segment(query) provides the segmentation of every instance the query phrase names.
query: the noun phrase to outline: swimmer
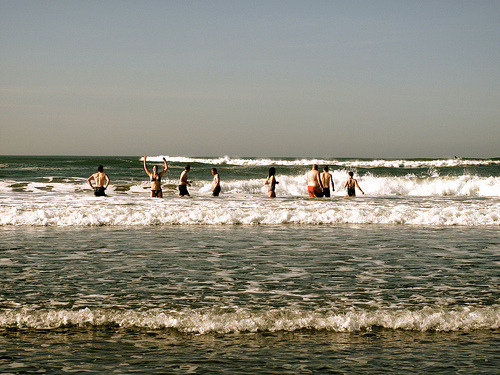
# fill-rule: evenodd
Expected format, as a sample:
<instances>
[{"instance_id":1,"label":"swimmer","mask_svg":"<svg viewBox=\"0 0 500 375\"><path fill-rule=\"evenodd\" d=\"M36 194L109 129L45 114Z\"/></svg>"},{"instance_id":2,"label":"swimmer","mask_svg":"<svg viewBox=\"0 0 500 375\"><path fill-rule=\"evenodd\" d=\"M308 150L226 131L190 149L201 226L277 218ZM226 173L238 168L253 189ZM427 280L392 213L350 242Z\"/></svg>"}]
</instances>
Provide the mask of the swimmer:
<instances>
[{"instance_id":1,"label":"swimmer","mask_svg":"<svg viewBox=\"0 0 500 375\"><path fill-rule=\"evenodd\" d=\"M310 197L322 197L323 186L320 177L320 173L319 173L317 164L313 164L312 168L307 174L308 188L308 192Z\"/></svg>"},{"instance_id":2,"label":"swimmer","mask_svg":"<svg viewBox=\"0 0 500 375\"><path fill-rule=\"evenodd\" d=\"M180 180L178 188L179 188L179 196L182 197L186 196L190 197L190 195L187 189L187 186L192 186L190 185L194 182L189 180L187 175L190 170L190 165L185 165L185 170L181 173Z\"/></svg>"},{"instance_id":3,"label":"swimmer","mask_svg":"<svg viewBox=\"0 0 500 375\"><path fill-rule=\"evenodd\" d=\"M221 192L220 181L220 177L218 173L216 168L212 168L211 171L211 172L214 177L213 176L212 189L212 195L215 196L219 196L220 192Z\"/></svg>"},{"instance_id":4,"label":"swimmer","mask_svg":"<svg viewBox=\"0 0 500 375\"><path fill-rule=\"evenodd\" d=\"M165 158L163 158L164 168L162 172L158 173L158 167L154 164L152 173L147 167L146 160L146 156L143 157L144 163L144 168L146 172L150 178L151 184L151 197L162 198L161 177L167 172L168 168L167 162Z\"/></svg>"},{"instance_id":5,"label":"swimmer","mask_svg":"<svg viewBox=\"0 0 500 375\"><path fill-rule=\"evenodd\" d=\"M109 176L103 172L103 166L99 165L97 169L98 171L99 172L95 173L88 178L87 181L92 189L94 190L94 195L97 196L106 196L105 191L105 190L108 186L110 182ZM93 180L95 184L95 186L93 186L91 182Z\"/></svg>"},{"instance_id":6,"label":"swimmer","mask_svg":"<svg viewBox=\"0 0 500 375\"><path fill-rule=\"evenodd\" d=\"M346 196L351 197L356 196L356 192L355 189L356 187L360 190L362 194L364 194L363 190L359 187L357 180L353 178L353 172L348 172L349 177L344 186L345 187L347 188L347 192Z\"/></svg>"},{"instance_id":7,"label":"swimmer","mask_svg":"<svg viewBox=\"0 0 500 375\"><path fill-rule=\"evenodd\" d=\"M280 183L276 181L275 174L275 169L276 168L272 167L270 168L269 169L269 173L268 177L265 182L265 185L269 185L268 192L270 198L274 198L276 197L275 190L275 185Z\"/></svg>"},{"instance_id":8,"label":"swimmer","mask_svg":"<svg viewBox=\"0 0 500 375\"><path fill-rule=\"evenodd\" d=\"M320 175L320 177L323 189L323 196L326 197L331 197L330 186L332 191L335 191L332 176L329 172L329 167L324 165L323 170L323 171Z\"/></svg>"}]
</instances>

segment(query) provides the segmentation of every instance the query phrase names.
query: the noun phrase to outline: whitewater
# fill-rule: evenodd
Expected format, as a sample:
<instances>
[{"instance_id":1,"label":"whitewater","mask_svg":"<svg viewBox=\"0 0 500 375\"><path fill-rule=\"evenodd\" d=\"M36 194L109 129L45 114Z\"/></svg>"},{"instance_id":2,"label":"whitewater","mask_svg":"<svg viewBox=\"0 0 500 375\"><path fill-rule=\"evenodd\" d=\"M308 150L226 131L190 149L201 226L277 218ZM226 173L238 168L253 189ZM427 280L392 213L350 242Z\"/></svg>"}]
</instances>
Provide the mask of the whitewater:
<instances>
[{"instance_id":1,"label":"whitewater","mask_svg":"<svg viewBox=\"0 0 500 375\"><path fill-rule=\"evenodd\" d=\"M165 199L157 200L149 198L150 184L142 168L142 158L123 158L5 157L0 164L0 226L135 226L191 224L196 225L257 225L295 224L306 225L366 224L498 226L500 222L500 160L494 159L370 160L348 159L232 158L227 156L218 158L173 157L160 155L148 157L149 164L158 163L164 157L168 160L170 168L162 182ZM306 174L313 163L330 166L335 188L331 198L313 199L307 197ZM97 163L105 164L111 180L106 199L94 197L85 179L95 170ZM192 198L187 200L178 198L178 177L185 164L191 164L190 178L194 181L190 189ZM365 193L353 199L346 199L344 185L348 173L352 169ZM267 199L265 180L269 166L275 166L277 170L277 199ZM215 199L211 196L211 179L210 168L218 167L221 178L222 195Z\"/></svg>"}]
</instances>

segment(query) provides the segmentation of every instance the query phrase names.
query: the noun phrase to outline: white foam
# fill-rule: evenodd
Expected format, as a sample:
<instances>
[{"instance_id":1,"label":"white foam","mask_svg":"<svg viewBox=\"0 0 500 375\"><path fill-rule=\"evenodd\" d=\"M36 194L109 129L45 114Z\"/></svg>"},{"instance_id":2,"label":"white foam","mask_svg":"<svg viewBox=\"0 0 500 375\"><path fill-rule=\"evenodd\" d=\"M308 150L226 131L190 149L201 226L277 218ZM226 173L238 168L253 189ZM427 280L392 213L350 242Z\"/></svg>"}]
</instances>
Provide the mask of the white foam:
<instances>
[{"instance_id":1,"label":"white foam","mask_svg":"<svg viewBox=\"0 0 500 375\"><path fill-rule=\"evenodd\" d=\"M224 312L208 309L178 311L154 309L146 311L126 310L85 309L75 310L56 309L52 310L35 310L25 309L4 310L0 312L0 328L35 329L54 329L62 327L87 327L92 328L110 325L128 329L133 328L158 330L167 329L175 329L180 332L202 334L215 333L262 332L277 332L282 331L291 332L303 329L339 332L350 332L369 331L376 327L391 330L420 331L424 332L433 331L464 331L500 329L500 307L496 305L487 307L434 308L426 307L419 310L395 309L328 311L310 311L287 308L256 311L245 309Z\"/></svg>"},{"instance_id":2,"label":"white foam","mask_svg":"<svg viewBox=\"0 0 500 375\"><path fill-rule=\"evenodd\" d=\"M500 225L500 199L402 198L375 198L371 197L319 199L299 198L282 198L272 199L266 198L264 193L258 195L214 198L210 197L197 197L185 199L167 195L164 199L152 199L145 194L123 195L116 194L108 198L77 195L56 196L58 197L34 196L28 201L24 199L7 199L0 207L0 226L139 226L185 224L196 225L314 224L393 224L416 225L462 225L471 226Z\"/></svg>"}]
</instances>

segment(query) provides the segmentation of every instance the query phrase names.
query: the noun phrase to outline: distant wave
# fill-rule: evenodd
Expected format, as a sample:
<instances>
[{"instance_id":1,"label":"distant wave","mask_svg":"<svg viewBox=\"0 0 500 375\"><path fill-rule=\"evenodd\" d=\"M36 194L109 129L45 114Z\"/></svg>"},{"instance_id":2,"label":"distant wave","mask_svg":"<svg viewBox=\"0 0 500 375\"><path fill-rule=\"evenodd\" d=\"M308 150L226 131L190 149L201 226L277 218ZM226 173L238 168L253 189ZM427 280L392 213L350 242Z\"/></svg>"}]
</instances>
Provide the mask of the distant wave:
<instances>
[{"instance_id":1,"label":"distant wave","mask_svg":"<svg viewBox=\"0 0 500 375\"><path fill-rule=\"evenodd\" d=\"M86 328L90 329L112 327L130 329L141 329L156 330L173 329L183 333L206 334L211 333L266 332L277 332L282 331L291 332L299 330L345 332L369 331L375 328L381 328L389 330L397 330L431 332L440 331L447 332L452 331L493 330L500 329L500 305L486 307L424 308L416 310L403 309L351 310L337 312L323 311L309 311L285 308L259 311L244 309L226 312L208 309L178 311L154 309L145 311L100 309L61 310L36 310L24 309L4 310L0 311L0 329L31 329Z\"/></svg>"},{"instance_id":2,"label":"distant wave","mask_svg":"<svg viewBox=\"0 0 500 375\"><path fill-rule=\"evenodd\" d=\"M382 167L391 168L418 168L441 167L474 166L487 165L500 165L500 160L486 159L463 159L459 158L441 159L410 160L402 159L395 160L387 159L376 159L364 160L356 159L348 160L328 159L306 158L296 159L292 160L288 159L270 158L240 158L227 156L214 158L203 158L161 155L162 156L147 156L148 161L159 162L165 157L167 161L187 164L188 163L198 163L210 165L223 165L221 164L240 166L267 166L271 165L294 166L309 166L313 164L324 165L347 167L368 168L378 168Z\"/></svg>"}]
</instances>

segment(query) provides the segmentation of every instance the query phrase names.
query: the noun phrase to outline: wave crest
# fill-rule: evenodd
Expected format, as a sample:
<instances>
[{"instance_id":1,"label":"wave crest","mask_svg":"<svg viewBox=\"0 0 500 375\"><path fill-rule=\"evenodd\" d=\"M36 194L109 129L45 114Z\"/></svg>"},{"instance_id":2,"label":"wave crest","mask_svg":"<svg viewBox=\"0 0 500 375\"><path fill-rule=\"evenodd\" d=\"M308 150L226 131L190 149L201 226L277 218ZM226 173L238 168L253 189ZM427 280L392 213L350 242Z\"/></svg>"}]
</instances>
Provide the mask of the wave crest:
<instances>
[{"instance_id":1,"label":"wave crest","mask_svg":"<svg viewBox=\"0 0 500 375\"><path fill-rule=\"evenodd\" d=\"M175 156L162 155L160 156L148 156L147 159L152 162L162 162L163 158L170 162L185 163L196 163L212 165L256 166L268 166L272 165L291 166L309 166L313 164L324 165L347 167L368 168L427 168L434 167L438 168L445 167L475 166L496 165L500 165L500 160L492 159L463 159L459 158L439 159L415 160L400 159L396 160L386 159L372 159L368 160L354 159L349 160L308 158L296 159L262 158L241 158L228 156L212 158L207 158Z\"/></svg>"},{"instance_id":2,"label":"wave crest","mask_svg":"<svg viewBox=\"0 0 500 375\"><path fill-rule=\"evenodd\" d=\"M0 312L0 329L32 329L85 328L104 328L108 327L162 330L173 329L183 333L207 334L212 333L269 332L307 330L342 332L350 332L369 331L375 328L391 330L419 331L423 332L434 331L485 330L500 329L500 307L497 305L488 307L465 307L453 309L424 308L414 311L405 309L397 310L351 310L343 312L315 312L291 309L278 309L266 311L252 311L244 309L228 312L214 310L182 311L166 311L155 309L147 311L90 309L70 310L51 310L39 311L25 309Z\"/></svg>"}]
</instances>

